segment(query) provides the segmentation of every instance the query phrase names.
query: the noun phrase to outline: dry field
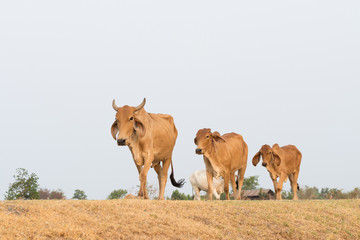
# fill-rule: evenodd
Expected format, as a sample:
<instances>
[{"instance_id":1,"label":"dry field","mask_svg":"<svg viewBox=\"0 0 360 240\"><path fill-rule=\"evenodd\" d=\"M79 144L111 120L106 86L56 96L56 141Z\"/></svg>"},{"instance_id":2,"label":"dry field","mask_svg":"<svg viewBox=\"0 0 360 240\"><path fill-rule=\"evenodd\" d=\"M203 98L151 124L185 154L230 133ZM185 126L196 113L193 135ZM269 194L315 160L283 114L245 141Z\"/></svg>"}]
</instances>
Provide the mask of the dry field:
<instances>
[{"instance_id":1,"label":"dry field","mask_svg":"<svg viewBox=\"0 0 360 240\"><path fill-rule=\"evenodd\" d=\"M0 201L0 239L142 239L360 239L360 200L275 201L167 201L145 200L106 200L102 201L48 200L40 200L36 201Z\"/></svg>"}]
</instances>

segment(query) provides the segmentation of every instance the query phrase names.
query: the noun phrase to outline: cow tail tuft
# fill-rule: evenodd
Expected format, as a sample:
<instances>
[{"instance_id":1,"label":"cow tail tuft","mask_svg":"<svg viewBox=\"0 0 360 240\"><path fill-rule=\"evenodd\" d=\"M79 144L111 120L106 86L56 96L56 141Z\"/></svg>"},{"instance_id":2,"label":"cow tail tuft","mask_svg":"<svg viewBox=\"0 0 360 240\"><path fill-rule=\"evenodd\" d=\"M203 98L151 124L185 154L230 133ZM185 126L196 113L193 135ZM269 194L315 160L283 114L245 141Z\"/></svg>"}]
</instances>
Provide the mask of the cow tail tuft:
<instances>
[{"instance_id":1,"label":"cow tail tuft","mask_svg":"<svg viewBox=\"0 0 360 240\"><path fill-rule=\"evenodd\" d=\"M177 182L174 177L174 174L172 161L171 159L171 173L170 178L171 182L174 187L180 188L184 185L185 181L185 179L181 179Z\"/></svg>"},{"instance_id":2,"label":"cow tail tuft","mask_svg":"<svg viewBox=\"0 0 360 240\"><path fill-rule=\"evenodd\" d=\"M300 190L299 184L297 182L297 190Z\"/></svg>"}]
</instances>

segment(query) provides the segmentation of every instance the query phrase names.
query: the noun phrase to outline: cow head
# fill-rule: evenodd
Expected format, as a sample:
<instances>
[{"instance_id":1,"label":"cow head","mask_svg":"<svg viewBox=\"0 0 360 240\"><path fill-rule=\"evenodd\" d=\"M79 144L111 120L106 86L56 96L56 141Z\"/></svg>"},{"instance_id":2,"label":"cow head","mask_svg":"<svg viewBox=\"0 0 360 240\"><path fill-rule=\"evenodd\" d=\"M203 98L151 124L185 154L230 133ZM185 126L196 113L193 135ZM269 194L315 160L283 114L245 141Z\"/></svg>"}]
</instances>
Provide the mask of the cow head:
<instances>
[{"instance_id":1,"label":"cow head","mask_svg":"<svg viewBox=\"0 0 360 240\"><path fill-rule=\"evenodd\" d=\"M255 155L252 160L253 165L255 166L259 163L261 156L263 160L263 161L262 165L265 167L269 166L269 165L274 163L277 166L279 166L281 162L279 155L278 155L276 150L276 146L278 147L277 143L273 145L273 148L272 148L268 145L264 144L261 148Z\"/></svg>"},{"instance_id":2,"label":"cow head","mask_svg":"<svg viewBox=\"0 0 360 240\"><path fill-rule=\"evenodd\" d=\"M145 97L143 101L139 106L135 107L131 107L127 105L122 107L118 107L115 103L114 99L112 105L116 113L115 120L111 127L111 131L112 137L116 140L118 145L129 145L131 138L136 134L141 137L145 135L145 128L139 117L139 113L142 111L146 111L143 108L146 102Z\"/></svg>"},{"instance_id":3,"label":"cow head","mask_svg":"<svg viewBox=\"0 0 360 240\"><path fill-rule=\"evenodd\" d=\"M210 150L213 146L214 147L216 142L225 142L225 141L220 135L220 133L215 131L216 132L211 133L211 129L206 128L202 129L201 129L198 131L194 140L195 145L197 145L196 151L195 149L196 154L203 154Z\"/></svg>"}]
</instances>

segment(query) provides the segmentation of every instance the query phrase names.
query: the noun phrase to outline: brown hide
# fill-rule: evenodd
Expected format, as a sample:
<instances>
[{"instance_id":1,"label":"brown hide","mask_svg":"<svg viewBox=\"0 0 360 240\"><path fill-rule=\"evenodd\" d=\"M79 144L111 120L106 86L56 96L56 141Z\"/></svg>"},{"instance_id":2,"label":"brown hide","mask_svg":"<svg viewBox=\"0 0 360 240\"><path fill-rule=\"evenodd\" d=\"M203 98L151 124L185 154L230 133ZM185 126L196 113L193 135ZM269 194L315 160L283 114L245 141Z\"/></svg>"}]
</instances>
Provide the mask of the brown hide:
<instances>
[{"instance_id":1,"label":"brown hide","mask_svg":"<svg viewBox=\"0 0 360 240\"><path fill-rule=\"evenodd\" d=\"M302 156L301 152L293 145L287 145L280 148L278 144L274 144L271 148L269 145L263 145L259 151L255 155L252 160L253 165L256 166L262 157L263 161L262 165L267 168L268 171L273 182L276 195L276 199L281 199L281 192L283 184L289 177L290 182L294 196L293 200L297 200L297 190L298 186L297 181L299 173ZM279 182L277 182L277 178L279 178Z\"/></svg>"},{"instance_id":2,"label":"brown hide","mask_svg":"<svg viewBox=\"0 0 360 240\"><path fill-rule=\"evenodd\" d=\"M218 132L211 133L211 129L202 129L197 132L195 140L194 141L197 146L196 153L203 154L203 156L207 172L207 176L209 191L211 193L213 190L212 178L222 176L224 179L224 190L226 194L226 198L229 199L229 181L231 181L232 187L236 197L236 199L240 199L240 194L246 168L247 164L248 148L241 135L234 133L225 134L221 136ZM235 178L235 172L238 171L239 181L238 180L239 190L236 189ZM211 200L213 195L209 194Z\"/></svg>"},{"instance_id":3,"label":"brown hide","mask_svg":"<svg viewBox=\"0 0 360 240\"><path fill-rule=\"evenodd\" d=\"M183 179L178 182L175 181L173 173L172 160L172 153L177 137L177 131L172 116L164 114L157 114L147 113L144 108L145 100L137 107L131 107L126 105L118 108L113 100L113 107L116 112L116 118L111 128L111 133L113 137L118 143L118 145L127 145L132 153L133 159L139 172L140 184L139 196L148 199L146 188L147 173L152 166L158 175L159 185L159 199L164 199L164 193L167 177L167 172L170 165L171 164L172 171L170 177L172 184L176 187L181 187L184 183Z\"/></svg>"}]
</instances>

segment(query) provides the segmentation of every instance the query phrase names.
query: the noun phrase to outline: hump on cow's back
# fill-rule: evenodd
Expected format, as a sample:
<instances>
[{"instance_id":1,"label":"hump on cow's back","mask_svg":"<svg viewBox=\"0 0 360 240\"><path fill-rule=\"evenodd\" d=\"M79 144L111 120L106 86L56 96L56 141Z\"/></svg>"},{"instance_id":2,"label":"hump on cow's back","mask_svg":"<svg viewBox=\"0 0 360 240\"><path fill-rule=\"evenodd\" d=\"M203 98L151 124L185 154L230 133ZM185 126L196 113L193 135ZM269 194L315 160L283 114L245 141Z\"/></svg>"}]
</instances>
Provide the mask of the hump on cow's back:
<instances>
[{"instance_id":1,"label":"hump on cow's back","mask_svg":"<svg viewBox=\"0 0 360 240\"><path fill-rule=\"evenodd\" d=\"M237 139L235 138L239 139L243 140L243 139L242 135L232 132L231 133L227 133L221 136L226 140L227 139Z\"/></svg>"},{"instance_id":2,"label":"hump on cow's back","mask_svg":"<svg viewBox=\"0 0 360 240\"><path fill-rule=\"evenodd\" d=\"M156 113L157 114L152 113L148 115L150 115L153 118L160 118L169 122L172 123L174 122L174 120L172 116L168 114L164 114Z\"/></svg>"},{"instance_id":3,"label":"hump on cow's back","mask_svg":"<svg viewBox=\"0 0 360 240\"><path fill-rule=\"evenodd\" d=\"M290 145L286 145L281 148L285 148L293 150L298 150L296 147L296 146L289 144Z\"/></svg>"},{"instance_id":4,"label":"hump on cow's back","mask_svg":"<svg viewBox=\"0 0 360 240\"><path fill-rule=\"evenodd\" d=\"M157 113L159 114L150 114L151 117L163 127L165 126L162 124L166 123L164 124L170 128L167 128L172 130L176 135L176 137L178 133L175 125L174 120L172 116L168 114L161 114Z\"/></svg>"}]
</instances>

